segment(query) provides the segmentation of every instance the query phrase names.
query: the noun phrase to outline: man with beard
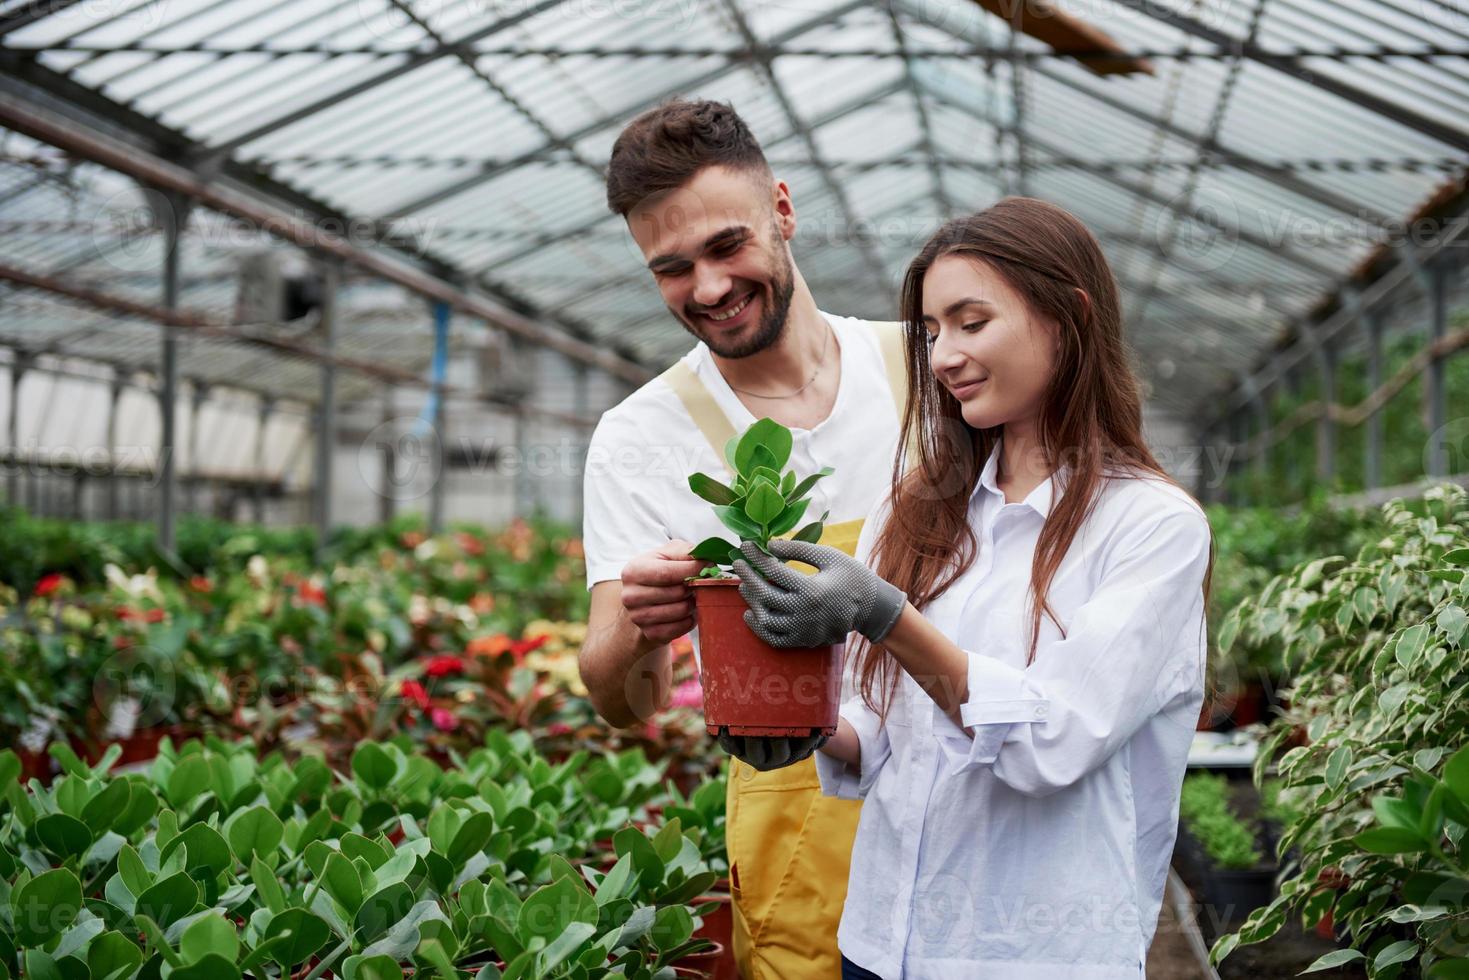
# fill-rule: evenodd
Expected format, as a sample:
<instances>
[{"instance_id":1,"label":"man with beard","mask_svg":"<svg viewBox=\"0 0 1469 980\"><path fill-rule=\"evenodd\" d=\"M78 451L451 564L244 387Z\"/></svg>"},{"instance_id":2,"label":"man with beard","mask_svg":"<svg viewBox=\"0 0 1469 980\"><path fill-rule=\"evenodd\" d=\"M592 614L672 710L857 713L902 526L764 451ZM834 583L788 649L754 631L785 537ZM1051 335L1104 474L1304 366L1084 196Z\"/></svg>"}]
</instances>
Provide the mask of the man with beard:
<instances>
[{"instance_id":1,"label":"man with beard","mask_svg":"<svg viewBox=\"0 0 1469 980\"><path fill-rule=\"evenodd\" d=\"M685 580L707 564L688 555L693 543L726 531L710 507L687 487L689 474L727 472L723 449L728 438L765 416L793 430L791 466L800 474L832 466L836 473L815 486L810 514L830 513L822 543L852 552L864 518L889 488L906 388L900 324L859 321L821 312L791 257L797 218L788 184L775 179L758 143L732 107L710 101L675 101L645 113L627 125L612 149L607 178L608 207L623 218L672 315L700 342L674 366L604 414L593 436L586 463L584 540L591 600L588 637L580 656L581 673L597 711L617 727L645 722L668 701L671 673L668 643L694 629L694 602ZM812 754L821 739L757 739L722 735L719 742L731 755L727 832L735 924L735 952L746 979L837 977L841 968L835 940L860 803L820 795Z\"/></svg>"}]
</instances>

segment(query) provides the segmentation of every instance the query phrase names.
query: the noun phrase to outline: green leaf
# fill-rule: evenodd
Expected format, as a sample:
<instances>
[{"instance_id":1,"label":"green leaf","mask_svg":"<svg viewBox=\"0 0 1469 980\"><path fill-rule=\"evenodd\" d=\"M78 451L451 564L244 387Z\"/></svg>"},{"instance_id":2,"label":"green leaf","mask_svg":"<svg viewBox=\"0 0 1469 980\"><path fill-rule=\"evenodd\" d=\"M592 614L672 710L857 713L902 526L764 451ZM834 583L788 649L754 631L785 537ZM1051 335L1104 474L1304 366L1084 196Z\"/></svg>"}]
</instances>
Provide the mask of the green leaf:
<instances>
[{"instance_id":1,"label":"green leaf","mask_svg":"<svg viewBox=\"0 0 1469 980\"><path fill-rule=\"evenodd\" d=\"M596 923L580 922L572 922L566 926L563 932L548 944L541 954L540 975L547 975L568 958L576 953L581 946L597 932Z\"/></svg>"},{"instance_id":2,"label":"green leaf","mask_svg":"<svg viewBox=\"0 0 1469 980\"><path fill-rule=\"evenodd\" d=\"M1469 746L1465 746L1454 753L1444 766L1443 779L1452 793L1467 806L1469 806Z\"/></svg>"},{"instance_id":3,"label":"green leaf","mask_svg":"<svg viewBox=\"0 0 1469 980\"><path fill-rule=\"evenodd\" d=\"M823 519L809 523L800 529L796 534L792 536L792 540L796 540L814 544L818 544L824 532L824 517Z\"/></svg>"},{"instance_id":4,"label":"green leaf","mask_svg":"<svg viewBox=\"0 0 1469 980\"><path fill-rule=\"evenodd\" d=\"M762 533L760 527L749 519L743 509L730 506L716 506L712 509L716 515L726 527L733 531L743 539L758 539Z\"/></svg>"},{"instance_id":5,"label":"green leaf","mask_svg":"<svg viewBox=\"0 0 1469 980\"><path fill-rule=\"evenodd\" d=\"M1469 548L1463 548L1459 549L1455 549L1445 553L1442 558L1445 563L1457 565L1469 565Z\"/></svg>"},{"instance_id":6,"label":"green leaf","mask_svg":"<svg viewBox=\"0 0 1469 980\"><path fill-rule=\"evenodd\" d=\"M278 914L285 909L285 894L273 871L256 857L251 863L250 878L265 906L273 914Z\"/></svg>"},{"instance_id":7,"label":"green leaf","mask_svg":"<svg viewBox=\"0 0 1469 980\"><path fill-rule=\"evenodd\" d=\"M786 500L793 503L806 495L819 480L835 472L831 466L824 466L816 473L806 477L785 493Z\"/></svg>"},{"instance_id":8,"label":"green leaf","mask_svg":"<svg viewBox=\"0 0 1469 980\"><path fill-rule=\"evenodd\" d=\"M738 495L729 487L702 473L696 473L689 477L688 482L691 490L700 497L710 503L718 505L726 505L733 504L738 499Z\"/></svg>"},{"instance_id":9,"label":"green leaf","mask_svg":"<svg viewBox=\"0 0 1469 980\"><path fill-rule=\"evenodd\" d=\"M1393 854L1414 853L1426 850L1428 846L1416 832L1396 827L1381 827L1364 831L1353 838L1353 843L1362 850L1378 854Z\"/></svg>"},{"instance_id":10,"label":"green leaf","mask_svg":"<svg viewBox=\"0 0 1469 980\"><path fill-rule=\"evenodd\" d=\"M345 980L403 980L402 967L392 957L384 955L349 957L344 963Z\"/></svg>"},{"instance_id":11,"label":"green leaf","mask_svg":"<svg viewBox=\"0 0 1469 980\"><path fill-rule=\"evenodd\" d=\"M730 560L730 553L738 548L719 537L711 537L703 540L693 547L689 552L692 557L721 564L728 564Z\"/></svg>"},{"instance_id":12,"label":"green leaf","mask_svg":"<svg viewBox=\"0 0 1469 980\"><path fill-rule=\"evenodd\" d=\"M370 789L381 790L390 784L397 774L397 767L392 757L377 743L367 742L360 745L351 757L351 770L361 784Z\"/></svg>"},{"instance_id":13,"label":"green leaf","mask_svg":"<svg viewBox=\"0 0 1469 980\"><path fill-rule=\"evenodd\" d=\"M591 895L573 878L564 877L551 884L538 889L529 896L521 907L517 921L517 933L526 938L539 936L548 942L563 933L572 922L597 923L597 907Z\"/></svg>"},{"instance_id":14,"label":"green leaf","mask_svg":"<svg viewBox=\"0 0 1469 980\"><path fill-rule=\"evenodd\" d=\"M10 749L0 750L0 799L4 796L9 787L17 783L23 768L16 752Z\"/></svg>"},{"instance_id":15,"label":"green leaf","mask_svg":"<svg viewBox=\"0 0 1469 980\"><path fill-rule=\"evenodd\" d=\"M1469 616L1461 606L1452 604L1445 607L1439 614L1436 621L1439 629L1444 632L1451 642L1456 645L1460 642L1466 629L1469 625Z\"/></svg>"},{"instance_id":16,"label":"green leaf","mask_svg":"<svg viewBox=\"0 0 1469 980\"><path fill-rule=\"evenodd\" d=\"M1456 958L1449 960L1440 960L1434 963L1428 970L1426 975L1437 980L1469 980L1469 959L1463 958Z\"/></svg>"},{"instance_id":17,"label":"green leaf","mask_svg":"<svg viewBox=\"0 0 1469 980\"><path fill-rule=\"evenodd\" d=\"M220 833L206 824L196 823L179 834L161 851L160 859L165 862L182 846L186 847L185 869L192 872L202 868L207 870L213 875L217 875L232 867L233 857L228 844Z\"/></svg>"},{"instance_id":18,"label":"green leaf","mask_svg":"<svg viewBox=\"0 0 1469 980\"><path fill-rule=\"evenodd\" d=\"M218 913L211 912L202 916L189 925L180 939L180 951L187 962L194 963L200 961L207 955L213 954L233 963L239 954L239 939L234 925Z\"/></svg>"},{"instance_id":19,"label":"green leaf","mask_svg":"<svg viewBox=\"0 0 1469 980\"><path fill-rule=\"evenodd\" d=\"M63 813L54 813L41 818L35 824L36 833L42 844L47 850L63 859L83 855L93 843L93 835L87 824L76 818Z\"/></svg>"},{"instance_id":20,"label":"green leaf","mask_svg":"<svg viewBox=\"0 0 1469 980\"><path fill-rule=\"evenodd\" d=\"M746 475L753 473L754 465L766 465L777 471L783 470L789 458L793 444L792 434L787 428L768 418L762 418L751 425L741 437L737 445L735 456L736 469ZM770 457L769 461L762 462L757 450L764 448Z\"/></svg>"},{"instance_id":21,"label":"green leaf","mask_svg":"<svg viewBox=\"0 0 1469 980\"><path fill-rule=\"evenodd\" d=\"M272 919L263 934L262 945L273 940L284 940L271 945L271 958L285 970L289 970L308 959L324 946L330 937L330 930L325 921L311 912L298 908L291 908Z\"/></svg>"},{"instance_id":22,"label":"green leaf","mask_svg":"<svg viewBox=\"0 0 1469 980\"><path fill-rule=\"evenodd\" d=\"M168 778L166 793L167 800L175 807L181 808L207 790L210 784L211 775L208 763L202 755L191 755L179 761Z\"/></svg>"},{"instance_id":23,"label":"green leaf","mask_svg":"<svg viewBox=\"0 0 1469 980\"><path fill-rule=\"evenodd\" d=\"M1374 959L1373 964L1374 969L1379 970L1392 965L1408 961L1418 954L1420 947L1418 943L1406 940L1402 940L1391 944L1380 951Z\"/></svg>"},{"instance_id":24,"label":"green leaf","mask_svg":"<svg viewBox=\"0 0 1469 980\"><path fill-rule=\"evenodd\" d=\"M370 941L382 935L395 923L404 917L413 904L413 892L400 880L382 888L366 899L360 907L354 919L354 927L358 937L364 941Z\"/></svg>"},{"instance_id":25,"label":"green leaf","mask_svg":"<svg viewBox=\"0 0 1469 980\"><path fill-rule=\"evenodd\" d=\"M234 962L214 954L209 954L196 963L175 967L169 975L169 980L240 980L241 975L239 966Z\"/></svg>"},{"instance_id":26,"label":"green leaf","mask_svg":"<svg viewBox=\"0 0 1469 980\"><path fill-rule=\"evenodd\" d=\"M737 451L741 437L737 434L730 437L726 442L724 449L724 457L732 473L738 474L739 470L737 462Z\"/></svg>"},{"instance_id":27,"label":"green leaf","mask_svg":"<svg viewBox=\"0 0 1469 980\"><path fill-rule=\"evenodd\" d=\"M1411 669L1422 654L1429 636L1429 631L1427 623L1420 623L1402 632L1395 648L1395 657L1399 664L1407 669Z\"/></svg>"},{"instance_id":28,"label":"green leaf","mask_svg":"<svg viewBox=\"0 0 1469 980\"><path fill-rule=\"evenodd\" d=\"M1352 762L1353 754L1349 746L1343 744L1331 753L1326 768L1326 783L1333 789L1338 788L1344 780L1346 773Z\"/></svg>"},{"instance_id":29,"label":"green leaf","mask_svg":"<svg viewBox=\"0 0 1469 980\"><path fill-rule=\"evenodd\" d=\"M333 852L327 859L321 880L322 886L331 897L341 905L349 917L355 917L363 902L363 890L362 881L357 869L349 859L337 852Z\"/></svg>"},{"instance_id":30,"label":"green leaf","mask_svg":"<svg viewBox=\"0 0 1469 980\"><path fill-rule=\"evenodd\" d=\"M763 528L781 515L786 506L784 499L776 488L767 483L759 483L754 486L744 503L744 512L749 519Z\"/></svg>"},{"instance_id":31,"label":"green leaf","mask_svg":"<svg viewBox=\"0 0 1469 980\"><path fill-rule=\"evenodd\" d=\"M256 857L268 857L276 852L282 841L284 833L284 825L278 816L263 806L257 806L238 812L232 816L226 826L229 845L240 862L247 865Z\"/></svg>"},{"instance_id":32,"label":"green leaf","mask_svg":"<svg viewBox=\"0 0 1469 980\"><path fill-rule=\"evenodd\" d=\"M125 779L115 779L110 782L87 803L81 814L82 821L95 833L99 834L111 828L114 822L126 814L131 793L131 783Z\"/></svg>"},{"instance_id":33,"label":"green leaf","mask_svg":"<svg viewBox=\"0 0 1469 980\"><path fill-rule=\"evenodd\" d=\"M59 935L74 922L82 907L81 883L74 873L66 869L55 869L38 875L17 889L12 898L12 910L16 940L20 947L40 946Z\"/></svg>"},{"instance_id":34,"label":"green leaf","mask_svg":"<svg viewBox=\"0 0 1469 980\"><path fill-rule=\"evenodd\" d=\"M787 506L780 516L769 525L769 533L771 537L779 537L792 530L799 522L804 515L809 505L810 500L802 500L794 504Z\"/></svg>"},{"instance_id":35,"label":"green leaf","mask_svg":"<svg viewBox=\"0 0 1469 980\"><path fill-rule=\"evenodd\" d=\"M463 867L472 856L482 851L490 841L495 831L494 820L491 814L484 812L476 812L466 819L454 835L446 856L456 869Z\"/></svg>"},{"instance_id":36,"label":"green leaf","mask_svg":"<svg viewBox=\"0 0 1469 980\"><path fill-rule=\"evenodd\" d=\"M87 963L92 980L108 980L116 975L128 976L143 963L143 951L133 941L117 931L107 931L93 939L87 949Z\"/></svg>"},{"instance_id":37,"label":"green leaf","mask_svg":"<svg viewBox=\"0 0 1469 980\"><path fill-rule=\"evenodd\" d=\"M1302 974L1317 972L1336 967L1365 958L1364 954L1355 949L1347 948L1332 951L1320 957L1303 970Z\"/></svg>"},{"instance_id":38,"label":"green leaf","mask_svg":"<svg viewBox=\"0 0 1469 980\"><path fill-rule=\"evenodd\" d=\"M199 900L198 886L187 873L181 871L163 879L138 896L135 915L143 915L153 920L165 928L193 911Z\"/></svg>"}]
</instances>

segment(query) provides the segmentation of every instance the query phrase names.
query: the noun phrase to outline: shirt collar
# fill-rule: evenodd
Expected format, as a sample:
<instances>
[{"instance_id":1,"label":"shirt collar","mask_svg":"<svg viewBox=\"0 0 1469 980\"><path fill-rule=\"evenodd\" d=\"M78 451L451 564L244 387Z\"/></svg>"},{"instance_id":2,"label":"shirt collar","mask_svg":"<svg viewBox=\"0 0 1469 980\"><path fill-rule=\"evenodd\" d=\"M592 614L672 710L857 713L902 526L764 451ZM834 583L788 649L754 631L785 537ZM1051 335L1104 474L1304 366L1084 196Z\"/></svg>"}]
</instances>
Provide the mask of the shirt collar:
<instances>
[{"instance_id":1,"label":"shirt collar","mask_svg":"<svg viewBox=\"0 0 1469 980\"><path fill-rule=\"evenodd\" d=\"M1023 499L1022 504L1032 509L1044 519L1049 517L1050 511L1055 502L1054 497L1064 490L1066 475L1064 466L1062 471L1054 474L1042 482ZM997 440L981 472L978 483L971 497L971 502L983 491L987 491L995 495L1001 504L1005 504L1005 494L998 486L997 480L1002 442Z\"/></svg>"}]
</instances>

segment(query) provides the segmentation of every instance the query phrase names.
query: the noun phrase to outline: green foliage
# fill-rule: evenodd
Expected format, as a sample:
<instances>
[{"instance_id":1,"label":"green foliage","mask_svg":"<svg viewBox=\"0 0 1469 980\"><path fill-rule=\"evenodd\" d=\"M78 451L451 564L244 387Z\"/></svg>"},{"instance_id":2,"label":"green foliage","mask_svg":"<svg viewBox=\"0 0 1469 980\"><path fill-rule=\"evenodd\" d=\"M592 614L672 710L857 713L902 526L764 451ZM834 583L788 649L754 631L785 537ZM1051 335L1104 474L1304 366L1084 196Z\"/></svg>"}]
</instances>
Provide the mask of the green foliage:
<instances>
[{"instance_id":1,"label":"green foliage","mask_svg":"<svg viewBox=\"0 0 1469 980\"><path fill-rule=\"evenodd\" d=\"M1305 501L1319 495L1364 490L1366 449L1366 425L1337 426L1335 478L1324 485L1316 473L1316 426L1313 421L1294 430L1268 451L1268 464L1263 472L1248 462L1231 472L1229 489L1254 504L1274 505ZM1380 485L1393 486L1413 482L1425 476L1425 448L1428 437L1425 377L1419 374L1385 404L1379 412L1382 435ZM1321 394L1319 371L1308 370L1294 390L1279 389L1269 401L1269 415L1274 432L1305 404L1317 401ZM1366 352L1355 352L1340 359L1336 367L1337 403L1355 407L1369 394ZM1445 393L1449 418L1460 418L1469 406L1469 357L1457 356L1445 361ZM1390 378L1422 349L1426 339L1420 330L1389 336L1384 343L1382 381ZM1449 331L1469 327L1469 309L1450 312ZM1458 459L1450 472L1465 470L1467 461Z\"/></svg>"},{"instance_id":2,"label":"green foliage","mask_svg":"<svg viewBox=\"0 0 1469 980\"><path fill-rule=\"evenodd\" d=\"M143 772L114 776L58 748L67 772L50 787L19 784L12 754L0 757L0 966L9 974L82 980L285 978L295 973L398 980L408 972L456 980L474 973L507 977L667 979L669 964L710 944L691 938L716 873L703 858L704 826L685 832L678 817L645 829L629 821L652 803L677 802L700 820L720 787L697 789L691 802L659 794L659 770L636 752L595 758L581 752L556 765L536 755L527 736L497 733L447 771L395 744L364 743L354 756L351 774L327 774L320 760L259 757L251 743L163 744L159 757ZM81 819L95 802L151 798L153 817L127 828ZM594 841L615 836L615 854L599 852ZM58 817L71 821L61 836L44 830ZM615 860L606 871L595 869L601 856Z\"/></svg>"},{"instance_id":3,"label":"green foliage","mask_svg":"<svg viewBox=\"0 0 1469 980\"><path fill-rule=\"evenodd\" d=\"M1180 801L1180 816L1194 837L1198 839L1211 860L1217 867L1227 869L1244 869L1259 865L1263 857L1256 845L1256 837L1252 828L1231 809L1228 798L1228 781L1224 776L1197 772L1187 777L1182 786Z\"/></svg>"},{"instance_id":4,"label":"green foliage","mask_svg":"<svg viewBox=\"0 0 1469 980\"><path fill-rule=\"evenodd\" d=\"M1415 509L1398 500L1383 508L1384 537L1352 558L1320 557L1272 579L1259 596L1242 604L1229 631L1250 642L1274 638L1294 679L1287 712L1272 725L1257 760L1257 780L1272 762L1294 809L1279 842L1280 854L1298 853L1298 866L1271 905L1255 912L1238 933L1221 938L1212 955L1221 960L1241 943L1259 942L1274 934L1293 913L1310 926L1330 912L1374 977L1397 977L1411 963L1428 976L1463 976L1469 929L1469 860L1463 846L1469 819L1469 697L1469 659L1466 655L1469 552L1469 493L1452 487L1432 489Z\"/></svg>"},{"instance_id":5,"label":"green foliage","mask_svg":"<svg viewBox=\"0 0 1469 980\"><path fill-rule=\"evenodd\" d=\"M704 474L696 473L689 477L690 490L711 504L723 524L737 535L740 541L753 541L766 550L770 540L794 532L794 539L811 542L819 541L828 514L797 529L809 505L808 495L818 480L834 472L830 466L799 480L793 470L785 470L792 448L791 431L766 417L752 424L743 434L732 438L725 448L726 460L737 476L729 487ZM714 568L704 570L712 576L720 574L718 567L730 565L742 556L738 546L716 536L699 542L690 552L695 557L715 563Z\"/></svg>"}]
</instances>

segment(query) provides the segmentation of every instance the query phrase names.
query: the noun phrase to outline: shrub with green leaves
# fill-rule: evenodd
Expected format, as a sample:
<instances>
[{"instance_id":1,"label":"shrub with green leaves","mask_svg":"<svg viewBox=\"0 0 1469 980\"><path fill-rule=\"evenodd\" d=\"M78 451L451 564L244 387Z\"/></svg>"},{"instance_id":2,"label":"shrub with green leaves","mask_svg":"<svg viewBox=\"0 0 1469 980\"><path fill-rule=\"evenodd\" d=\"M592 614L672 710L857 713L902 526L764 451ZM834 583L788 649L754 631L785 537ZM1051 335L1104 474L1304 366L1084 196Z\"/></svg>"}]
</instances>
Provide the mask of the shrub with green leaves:
<instances>
[{"instance_id":1,"label":"shrub with green leaves","mask_svg":"<svg viewBox=\"0 0 1469 980\"><path fill-rule=\"evenodd\" d=\"M835 471L829 466L800 480L794 471L785 469L794 443L789 429L765 417L752 424L743 434L732 437L725 446L725 457L736 476L732 485L727 485L699 472L689 477L690 490L711 504L720 521L743 541L754 542L765 551L770 540L795 531L794 539L814 543L819 541L828 513L796 530L804 517L810 502L807 495L819 480ZM689 554L716 564L704 572L710 576L721 575L720 566L728 566L741 557L739 546L718 537L709 537L695 546Z\"/></svg>"},{"instance_id":2,"label":"shrub with green leaves","mask_svg":"<svg viewBox=\"0 0 1469 980\"><path fill-rule=\"evenodd\" d=\"M109 777L113 756L90 768L61 746L52 749L66 771L51 787L18 783L19 760L7 749L0 759L0 977L23 974L41 980L233 980L273 978L399 980L407 973L446 980L548 977L672 980L672 963L711 944L693 938L699 916L714 906L697 904L717 878L701 856L701 838L685 834L676 817L654 832L625 824L650 796L642 769L619 759L595 762L582 752L555 766L527 751L527 741L498 734L447 771L392 744L363 742L352 757L350 775L334 772L313 756L290 763L276 753L260 760L249 743L198 742L164 750L145 772ZM592 838L611 834L614 858L605 872L587 859Z\"/></svg>"},{"instance_id":3,"label":"shrub with green leaves","mask_svg":"<svg viewBox=\"0 0 1469 980\"><path fill-rule=\"evenodd\" d=\"M1256 867L1262 860L1253 829L1234 812L1229 803L1227 778L1207 773L1195 773L1184 779L1180 801L1180 815L1195 838L1199 841L1213 864L1220 869L1238 870Z\"/></svg>"},{"instance_id":4,"label":"shrub with green leaves","mask_svg":"<svg viewBox=\"0 0 1469 980\"><path fill-rule=\"evenodd\" d=\"M1352 557L1320 557L1274 579L1258 598L1243 603L1220 631L1225 648L1236 638L1277 637L1296 681L1287 692L1289 707L1271 727L1255 765L1257 781L1272 762L1299 815L1287 822L1279 844L1280 854L1296 851L1299 864L1272 904L1254 913L1238 933L1221 938L1212 955L1221 960L1239 945L1268 939L1294 914L1310 927L1330 913L1353 947L1327 954L1316 969L1362 960L1371 977L1398 977L1410 964L1429 977L1469 977L1469 857L1463 844L1469 821L1469 659L1466 655L1469 595L1469 496L1458 487L1432 489L1414 511L1398 500L1383 508L1387 534Z\"/></svg>"}]
</instances>

